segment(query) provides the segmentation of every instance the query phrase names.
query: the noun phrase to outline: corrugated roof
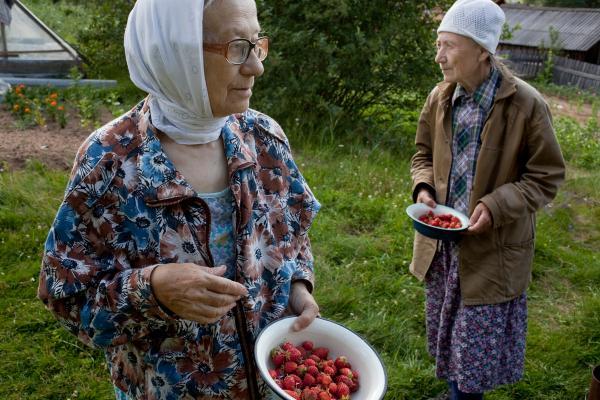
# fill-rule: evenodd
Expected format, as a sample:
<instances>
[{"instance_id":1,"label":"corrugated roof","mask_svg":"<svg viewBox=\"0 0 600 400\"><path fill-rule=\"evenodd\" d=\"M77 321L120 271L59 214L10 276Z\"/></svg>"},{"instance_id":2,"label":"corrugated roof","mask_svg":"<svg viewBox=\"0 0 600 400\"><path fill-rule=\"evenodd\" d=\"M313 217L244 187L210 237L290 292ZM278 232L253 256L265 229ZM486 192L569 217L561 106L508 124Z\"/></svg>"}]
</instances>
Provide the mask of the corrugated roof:
<instances>
[{"instance_id":1,"label":"corrugated roof","mask_svg":"<svg viewBox=\"0 0 600 400\"><path fill-rule=\"evenodd\" d=\"M505 4L501 6L505 13L507 22L512 29L516 24L520 24L520 29L513 32L513 37L509 40L500 40L504 44L537 47L543 44L547 46L551 43L549 32L550 25L559 33L559 44L562 49L574 51L586 51L600 41L600 8L593 9L585 8L532 7L523 5Z\"/></svg>"}]
</instances>

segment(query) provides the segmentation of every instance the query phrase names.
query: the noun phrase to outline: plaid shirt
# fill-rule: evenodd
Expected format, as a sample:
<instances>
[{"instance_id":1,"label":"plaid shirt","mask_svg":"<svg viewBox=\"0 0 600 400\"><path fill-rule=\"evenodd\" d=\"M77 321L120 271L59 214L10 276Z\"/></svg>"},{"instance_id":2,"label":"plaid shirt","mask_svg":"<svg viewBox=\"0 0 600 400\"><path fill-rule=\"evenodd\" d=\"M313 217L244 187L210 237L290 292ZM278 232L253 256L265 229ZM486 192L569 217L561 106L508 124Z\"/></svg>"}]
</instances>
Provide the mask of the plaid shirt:
<instances>
[{"instance_id":1,"label":"plaid shirt","mask_svg":"<svg viewBox=\"0 0 600 400\"><path fill-rule=\"evenodd\" d=\"M453 137L452 150L453 158L448 200L448 205L466 214L468 213L468 205L474 177L477 159L481 143L481 133L488 115L492 108L493 102L502 77L496 68L492 68L489 76L471 95L458 83L452 98L452 127Z\"/></svg>"}]
</instances>

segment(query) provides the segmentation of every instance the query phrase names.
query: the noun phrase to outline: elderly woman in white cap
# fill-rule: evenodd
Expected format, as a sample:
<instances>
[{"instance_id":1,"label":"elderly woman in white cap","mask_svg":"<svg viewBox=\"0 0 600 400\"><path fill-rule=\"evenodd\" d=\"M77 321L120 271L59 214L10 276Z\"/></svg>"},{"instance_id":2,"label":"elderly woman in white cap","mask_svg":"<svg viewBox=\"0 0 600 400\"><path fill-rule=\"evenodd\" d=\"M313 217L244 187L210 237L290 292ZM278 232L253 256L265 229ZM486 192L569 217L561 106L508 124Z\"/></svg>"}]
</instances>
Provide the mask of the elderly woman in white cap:
<instances>
[{"instance_id":1,"label":"elderly woman in white cap","mask_svg":"<svg viewBox=\"0 0 600 400\"><path fill-rule=\"evenodd\" d=\"M417 153L412 157L413 200L435 207L437 203L450 206L470 216L470 226L459 242L438 241L416 234L410 271L425 282L428 350L436 358L436 376L449 382L451 399L482 399L483 393L501 385L518 381L523 373L527 320L526 290L530 281L534 246L535 212L553 199L564 176L564 163L552 126L550 111L540 94L529 85L511 74L494 56L505 19L503 11L492 0L459 0L448 10L438 29L436 64L440 65L444 79L430 94L420 116L416 137Z\"/></svg>"},{"instance_id":2,"label":"elderly woman in white cap","mask_svg":"<svg viewBox=\"0 0 600 400\"><path fill-rule=\"evenodd\" d=\"M269 40L261 36L255 0L175 0L138 0L129 17L125 35L125 48L131 80L150 95L130 112L93 133L79 150L64 199L48 236L40 277L39 296L60 322L85 343L104 350L118 399L257 399L265 397L264 383L259 379L253 357L253 343L260 329L289 312L298 316L292 328L305 329L318 314L318 307L311 293L314 281L311 247L307 232L320 206L294 162L286 137L276 121L248 107L255 79L262 74Z\"/></svg>"}]
</instances>

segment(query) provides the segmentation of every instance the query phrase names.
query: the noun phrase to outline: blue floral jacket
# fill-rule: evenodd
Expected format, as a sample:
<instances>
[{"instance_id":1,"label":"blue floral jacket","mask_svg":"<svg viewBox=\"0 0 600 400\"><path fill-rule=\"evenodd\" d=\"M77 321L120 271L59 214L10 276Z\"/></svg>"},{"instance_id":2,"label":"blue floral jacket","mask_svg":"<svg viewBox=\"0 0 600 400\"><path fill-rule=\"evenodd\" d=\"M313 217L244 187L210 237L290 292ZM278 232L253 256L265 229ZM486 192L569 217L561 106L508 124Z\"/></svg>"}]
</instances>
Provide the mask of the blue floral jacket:
<instances>
[{"instance_id":1,"label":"blue floral jacket","mask_svg":"<svg viewBox=\"0 0 600 400\"><path fill-rule=\"evenodd\" d=\"M105 350L114 383L131 397L139 399L166 399L195 398L238 399L249 397L250 378L255 380L251 349L255 337L266 324L282 316L287 309L291 282L304 279L312 291L313 278L313 259L307 232L320 207L294 162L287 139L278 124L267 116L252 110L230 117L222 132L232 192L235 198L236 274L230 277L246 286L250 294L217 323L205 325L180 318L161 307L154 295L150 283L150 275L157 264L189 262L212 267L213 263L209 249L210 217L206 203L197 196L163 151L150 120L147 105L145 101L131 111L93 133L79 150L65 196L47 238L37 294L63 325L85 343Z\"/></svg>"}]
</instances>

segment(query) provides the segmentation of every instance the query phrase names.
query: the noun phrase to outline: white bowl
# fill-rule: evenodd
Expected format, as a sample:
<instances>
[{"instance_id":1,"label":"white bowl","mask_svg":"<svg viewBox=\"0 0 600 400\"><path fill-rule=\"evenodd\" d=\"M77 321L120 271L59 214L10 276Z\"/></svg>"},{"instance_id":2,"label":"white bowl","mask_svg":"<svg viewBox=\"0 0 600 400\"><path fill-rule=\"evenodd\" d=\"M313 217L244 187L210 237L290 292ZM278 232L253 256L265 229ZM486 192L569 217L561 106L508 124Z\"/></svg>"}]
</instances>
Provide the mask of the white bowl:
<instances>
[{"instance_id":1,"label":"white bowl","mask_svg":"<svg viewBox=\"0 0 600 400\"><path fill-rule=\"evenodd\" d=\"M291 326L297 317L288 317L272 322L262 330L257 338L254 349L254 355L260 373L263 379L274 393L282 399L294 400L293 398L285 393L270 376L268 371L274 367L270 359L270 351L284 342L289 341L295 345L299 345L303 341L310 340L314 342L315 347L326 347L330 350L328 358L334 359L342 355L347 357L352 366L359 374L359 388L356 392L351 394L352 400L379 400L383 398L387 388L387 375L383 364L378 354L366 341L357 334L345 327L335 322L322 318L317 318L304 330L297 332L292 331Z\"/></svg>"},{"instance_id":2,"label":"white bowl","mask_svg":"<svg viewBox=\"0 0 600 400\"><path fill-rule=\"evenodd\" d=\"M408 215L413 221L413 225L416 230L422 234L431 238L442 240L457 240L461 237L461 232L467 230L469 226L469 217L455 209L438 204L434 209L423 203L416 203L407 207L406 211ZM456 217L460 220L462 227L460 228L446 228L431 226L419 220L419 217L425 214L431 210L435 215L444 214L450 214Z\"/></svg>"}]
</instances>

